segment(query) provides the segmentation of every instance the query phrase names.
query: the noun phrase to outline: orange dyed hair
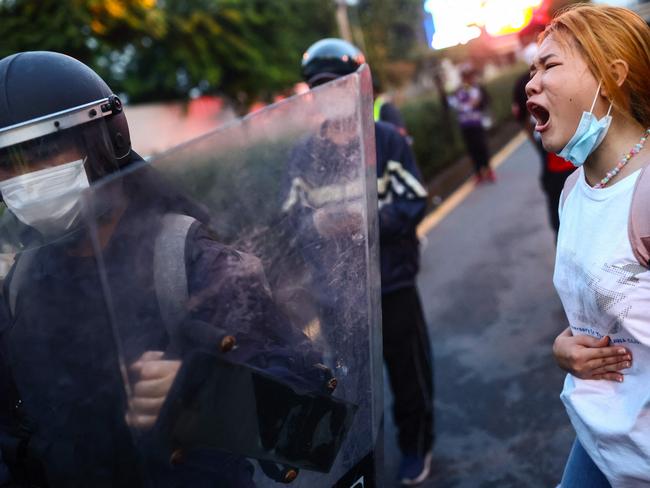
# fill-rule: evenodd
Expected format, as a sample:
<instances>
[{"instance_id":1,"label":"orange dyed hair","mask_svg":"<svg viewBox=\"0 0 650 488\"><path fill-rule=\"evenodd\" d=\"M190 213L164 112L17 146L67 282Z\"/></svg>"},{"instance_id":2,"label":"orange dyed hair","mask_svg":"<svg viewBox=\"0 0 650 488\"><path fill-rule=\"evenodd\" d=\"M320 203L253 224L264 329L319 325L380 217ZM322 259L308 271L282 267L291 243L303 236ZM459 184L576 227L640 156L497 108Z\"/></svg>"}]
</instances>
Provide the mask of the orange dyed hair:
<instances>
[{"instance_id":1,"label":"orange dyed hair","mask_svg":"<svg viewBox=\"0 0 650 488\"><path fill-rule=\"evenodd\" d=\"M603 86L610 95L613 106L623 113L627 113L645 127L650 127L650 28L640 16L630 10L624 8L583 4L575 4L563 10L551 22L540 36L539 43L552 34L557 41L574 41L595 78L602 82ZM625 61L628 65L629 72L623 84L619 87L610 66L611 62L618 59Z\"/></svg>"}]
</instances>

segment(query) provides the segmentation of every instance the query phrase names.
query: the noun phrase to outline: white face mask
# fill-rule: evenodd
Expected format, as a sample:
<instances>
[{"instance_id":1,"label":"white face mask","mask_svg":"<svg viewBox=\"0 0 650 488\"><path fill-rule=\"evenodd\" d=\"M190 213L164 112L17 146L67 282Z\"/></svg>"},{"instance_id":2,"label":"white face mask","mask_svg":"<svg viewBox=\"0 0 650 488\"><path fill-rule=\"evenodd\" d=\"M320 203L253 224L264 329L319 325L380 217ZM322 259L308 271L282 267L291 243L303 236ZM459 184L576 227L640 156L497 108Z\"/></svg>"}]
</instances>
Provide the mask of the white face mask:
<instances>
[{"instance_id":1,"label":"white face mask","mask_svg":"<svg viewBox=\"0 0 650 488\"><path fill-rule=\"evenodd\" d=\"M89 183L84 166L84 159L28 173L0 182L0 192L5 203L10 211L23 223L34 228L46 236L53 236L62 234L72 228L77 221L80 213L79 200L84 189L89 188Z\"/></svg>"}]
</instances>

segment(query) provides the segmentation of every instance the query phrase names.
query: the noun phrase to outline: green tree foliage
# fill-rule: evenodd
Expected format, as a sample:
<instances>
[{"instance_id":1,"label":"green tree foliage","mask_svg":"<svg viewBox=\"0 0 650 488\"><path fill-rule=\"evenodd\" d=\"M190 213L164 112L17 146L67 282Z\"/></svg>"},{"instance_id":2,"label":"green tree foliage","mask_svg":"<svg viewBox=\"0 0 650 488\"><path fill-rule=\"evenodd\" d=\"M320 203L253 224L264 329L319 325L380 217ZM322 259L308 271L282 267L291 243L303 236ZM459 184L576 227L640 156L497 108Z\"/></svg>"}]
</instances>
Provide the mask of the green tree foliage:
<instances>
[{"instance_id":1,"label":"green tree foliage","mask_svg":"<svg viewBox=\"0 0 650 488\"><path fill-rule=\"evenodd\" d=\"M363 33L366 55L373 70L373 74L385 81L389 74L386 69L393 62L409 60L417 49L425 43L422 23L423 17L423 0L359 0L358 4L359 22Z\"/></svg>"},{"instance_id":2,"label":"green tree foliage","mask_svg":"<svg viewBox=\"0 0 650 488\"><path fill-rule=\"evenodd\" d=\"M315 0L0 0L0 56L23 50L53 50L69 54L87 63L99 72L116 91L127 93L131 102L137 102L188 97L191 92L224 94L245 106L259 99L265 99L299 80L299 63L302 52L313 41L333 33L335 28L333 3Z\"/></svg>"}]
</instances>

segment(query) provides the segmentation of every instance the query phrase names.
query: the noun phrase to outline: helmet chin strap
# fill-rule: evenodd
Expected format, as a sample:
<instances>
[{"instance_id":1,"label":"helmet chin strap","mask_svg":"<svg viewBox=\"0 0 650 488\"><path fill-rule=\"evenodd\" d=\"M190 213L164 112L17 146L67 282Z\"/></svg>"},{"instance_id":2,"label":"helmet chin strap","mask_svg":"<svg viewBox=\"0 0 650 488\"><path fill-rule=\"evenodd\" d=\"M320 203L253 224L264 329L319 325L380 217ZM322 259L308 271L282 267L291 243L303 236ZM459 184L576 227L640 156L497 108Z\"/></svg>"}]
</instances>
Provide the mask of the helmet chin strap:
<instances>
[{"instance_id":1,"label":"helmet chin strap","mask_svg":"<svg viewBox=\"0 0 650 488\"><path fill-rule=\"evenodd\" d=\"M115 159L122 160L126 158L131 155L131 148L129 148L129 149L124 155L120 156L115 156Z\"/></svg>"}]
</instances>

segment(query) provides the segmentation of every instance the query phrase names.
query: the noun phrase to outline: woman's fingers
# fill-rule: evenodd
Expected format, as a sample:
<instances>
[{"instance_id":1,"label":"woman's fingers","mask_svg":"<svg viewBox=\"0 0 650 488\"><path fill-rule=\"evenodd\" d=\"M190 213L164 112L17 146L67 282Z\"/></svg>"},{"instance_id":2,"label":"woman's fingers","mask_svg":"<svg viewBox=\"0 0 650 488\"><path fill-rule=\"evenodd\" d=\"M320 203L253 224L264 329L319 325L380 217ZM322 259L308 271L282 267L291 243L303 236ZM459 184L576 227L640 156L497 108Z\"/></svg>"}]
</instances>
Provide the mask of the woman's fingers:
<instances>
[{"instance_id":1,"label":"woman's fingers","mask_svg":"<svg viewBox=\"0 0 650 488\"><path fill-rule=\"evenodd\" d=\"M622 382L624 381L624 377L622 374L618 373L608 372L609 373L598 374L593 376L589 379L602 380L607 380L611 381Z\"/></svg>"},{"instance_id":2,"label":"woman's fingers","mask_svg":"<svg viewBox=\"0 0 650 488\"><path fill-rule=\"evenodd\" d=\"M574 346L569 353L568 360L564 361L570 366L566 369L576 376L583 379L591 379L597 370L599 373L619 371L628 367L622 365L631 363L632 356L626 349L622 348L603 347L601 348L591 348L578 346Z\"/></svg>"},{"instance_id":3,"label":"woman's fingers","mask_svg":"<svg viewBox=\"0 0 650 488\"><path fill-rule=\"evenodd\" d=\"M607 347L595 348L573 346L568 354L568 361L572 369L579 372L588 372L595 368L616 363L621 363L626 361L631 362L632 358L631 354L624 348Z\"/></svg>"},{"instance_id":4,"label":"woman's fingers","mask_svg":"<svg viewBox=\"0 0 650 488\"><path fill-rule=\"evenodd\" d=\"M609 372L618 372L627 369L631 367L631 363L628 361L624 361L622 362L618 362L611 364L604 365L593 369L591 375L603 374Z\"/></svg>"},{"instance_id":5,"label":"woman's fingers","mask_svg":"<svg viewBox=\"0 0 650 488\"><path fill-rule=\"evenodd\" d=\"M614 371L631 367L631 357L627 355L620 356L619 354L615 356L609 356L588 360L586 363L586 368L592 370L598 370L603 369L603 371Z\"/></svg>"},{"instance_id":6,"label":"woman's fingers","mask_svg":"<svg viewBox=\"0 0 650 488\"><path fill-rule=\"evenodd\" d=\"M586 335L573 336L569 327L556 337L553 346L553 354L559 366L580 379L601 379L620 382L624 379L621 371L631 367L632 355L630 351L620 346L610 346L610 338L606 336L597 338Z\"/></svg>"},{"instance_id":7,"label":"woman's fingers","mask_svg":"<svg viewBox=\"0 0 650 488\"><path fill-rule=\"evenodd\" d=\"M601 347L597 348L588 348L585 352L595 358L600 358L612 356L629 356L631 360L631 353L627 349L620 347Z\"/></svg>"}]
</instances>

